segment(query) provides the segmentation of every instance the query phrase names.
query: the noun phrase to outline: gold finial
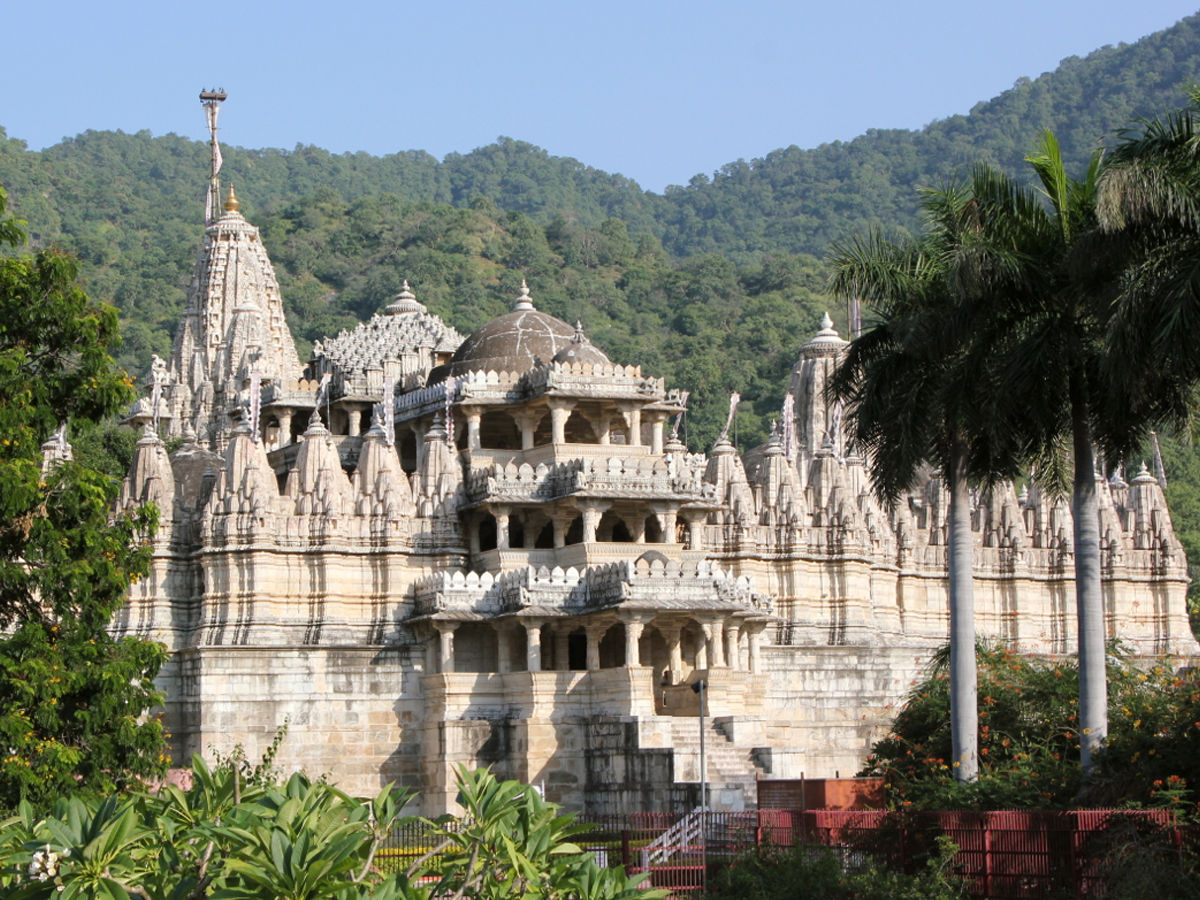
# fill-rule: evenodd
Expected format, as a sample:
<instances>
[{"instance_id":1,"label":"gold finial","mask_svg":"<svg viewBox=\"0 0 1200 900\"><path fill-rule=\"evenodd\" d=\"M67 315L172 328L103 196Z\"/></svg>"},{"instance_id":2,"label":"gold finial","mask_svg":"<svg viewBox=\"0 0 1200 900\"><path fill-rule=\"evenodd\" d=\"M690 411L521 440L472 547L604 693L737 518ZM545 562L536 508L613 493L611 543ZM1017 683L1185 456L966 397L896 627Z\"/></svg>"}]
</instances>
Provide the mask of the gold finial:
<instances>
[{"instance_id":1,"label":"gold finial","mask_svg":"<svg viewBox=\"0 0 1200 900\"><path fill-rule=\"evenodd\" d=\"M229 188L228 197L224 204L224 209L229 212L234 212L239 210L240 204L236 197L233 184L231 183Z\"/></svg>"}]
</instances>

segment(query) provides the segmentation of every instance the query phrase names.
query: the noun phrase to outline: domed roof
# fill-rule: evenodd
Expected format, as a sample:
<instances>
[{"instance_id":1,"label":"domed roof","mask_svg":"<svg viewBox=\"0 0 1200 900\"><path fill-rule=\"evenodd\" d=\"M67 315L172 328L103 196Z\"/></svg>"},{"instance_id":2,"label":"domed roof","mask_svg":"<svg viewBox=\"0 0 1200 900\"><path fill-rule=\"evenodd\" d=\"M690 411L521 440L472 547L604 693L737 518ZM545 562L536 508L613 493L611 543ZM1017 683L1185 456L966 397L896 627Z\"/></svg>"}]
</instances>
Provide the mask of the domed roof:
<instances>
[{"instance_id":1,"label":"domed roof","mask_svg":"<svg viewBox=\"0 0 1200 900\"><path fill-rule=\"evenodd\" d=\"M485 324L469 336L459 347L446 367L439 367L431 373L430 382L472 371L489 371L519 373L527 371L539 362L548 363L560 352L571 345L576 335L576 330L558 318L535 310L526 285L523 281L520 295L512 311Z\"/></svg>"},{"instance_id":2,"label":"domed roof","mask_svg":"<svg viewBox=\"0 0 1200 900\"><path fill-rule=\"evenodd\" d=\"M575 328L575 333L570 343L555 354L551 361L561 364L592 365L609 365L610 361L607 356L590 342L583 331L581 323L577 321Z\"/></svg>"}]
</instances>

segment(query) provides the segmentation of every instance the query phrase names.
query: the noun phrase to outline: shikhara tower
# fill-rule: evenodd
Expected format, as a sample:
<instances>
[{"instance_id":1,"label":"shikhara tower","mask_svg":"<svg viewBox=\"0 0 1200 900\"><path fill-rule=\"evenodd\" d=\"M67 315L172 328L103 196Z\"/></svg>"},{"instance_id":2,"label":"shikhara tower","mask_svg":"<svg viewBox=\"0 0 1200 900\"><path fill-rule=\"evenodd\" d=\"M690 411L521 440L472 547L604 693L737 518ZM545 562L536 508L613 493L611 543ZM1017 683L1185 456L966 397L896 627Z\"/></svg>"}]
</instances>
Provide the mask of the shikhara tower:
<instances>
[{"instance_id":1,"label":"shikhara tower","mask_svg":"<svg viewBox=\"0 0 1200 900\"><path fill-rule=\"evenodd\" d=\"M355 793L395 780L419 789L428 814L453 804L453 766L492 764L501 775L540 784L549 798L596 813L695 806L700 782L695 680L706 681L708 772L716 809L752 805L755 776L819 776L856 770L926 660L948 639L944 489L935 471L890 510L871 495L868 465L841 437L841 410L826 400L824 386L847 347L829 319L799 350L780 427L766 444L743 454L723 435L706 454L690 452L666 426L686 408L686 395L593 346L582 329L546 314L524 284L507 312L465 338L426 309L408 286L369 321L318 344L303 370L294 350L268 256L230 189L221 214L209 223L171 361L158 361L132 420L146 424L120 502L156 502L162 514L150 575L135 586L115 628L160 639L172 652L161 678L179 759L242 745L252 757L289 721L278 763L324 774ZM972 499L978 634L1038 652L1066 655L1075 648L1070 507L1033 485L1019 495L1007 485ZM1098 478L1107 630L1137 654L1197 654L1185 611L1186 565L1158 481L1144 470L1129 482ZM209 196L220 197L214 106L208 106L214 150ZM153 422L183 444L169 459Z\"/></svg>"},{"instance_id":2,"label":"shikhara tower","mask_svg":"<svg viewBox=\"0 0 1200 900\"><path fill-rule=\"evenodd\" d=\"M211 132L212 168L206 203L206 224L202 244L189 288L183 317L175 337L165 385L166 433L176 437L190 431L202 442L221 448L231 430L228 410L248 401L246 394L253 374L264 384L295 389L303 371L285 317L275 273L257 230L243 216L232 184L223 203L220 178L222 159L217 134L217 115L224 91L205 91L200 94Z\"/></svg>"}]
</instances>

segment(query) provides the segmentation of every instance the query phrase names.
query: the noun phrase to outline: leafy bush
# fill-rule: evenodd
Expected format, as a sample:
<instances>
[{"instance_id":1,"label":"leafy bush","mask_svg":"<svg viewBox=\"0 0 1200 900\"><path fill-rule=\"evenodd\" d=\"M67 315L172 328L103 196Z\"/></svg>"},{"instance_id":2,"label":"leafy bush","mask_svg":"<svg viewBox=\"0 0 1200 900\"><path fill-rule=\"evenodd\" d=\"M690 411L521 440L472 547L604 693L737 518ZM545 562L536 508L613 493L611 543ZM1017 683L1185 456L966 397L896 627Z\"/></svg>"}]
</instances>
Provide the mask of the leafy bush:
<instances>
[{"instance_id":1,"label":"leafy bush","mask_svg":"<svg viewBox=\"0 0 1200 900\"><path fill-rule=\"evenodd\" d=\"M1083 785L1079 772L1078 671L1072 660L1029 657L1005 647L977 647L979 715L980 776L975 783L955 782L950 766L949 687L946 653L936 656L927 675L913 687L889 734L875 745L862 774L884 777L890 801L895 807L996 809L1126 805L1171 806L1184 811L1195 810L1200 782L1200 673L1190 669L1179 671L1169 659L1144 670L1112 652L1109 657L1109 735L1095 777Z\"/></svg>"},{"instance_id":2,"label":"leafy bush","mask_svg":"<svg viewBox=\"0 0 1200 900\"><path fill-rule=\"evenodd\" d=\"M953 900L967 896L963 883L951 872L950 863L958 849L947 838L938 840L938 851L930 858L924 871L913 876L885 868L870 857L850 854L842 849L808 845L786 848L763 846L751 851L712 879L707 895L712 900L787 900L854 898L858 900Z\"/></svg>"},{"instance_id":3,"label":"leafy bush","mask_svg":"<svg viewBox=\"0 0 1200 900\"><path fill-rule=\"evenodd\" d=\"M24 802L16 816L0 824L0 896L18 898L94 898L160 900L209 897L233 900L265 898L358 900L434 900L438 898L578 898L584 900L661 900L662 892L643 891L619 869L603 870L570 839L580 829L532 790L516 782L500 782L489 772L459 772L460 801L467 813L462 821L449 816L429 824L435 847L403 871L382 872L375 858L381 842L412 817L402 815L410 793L389 785L372 799L360 800L297 773L278 785L247 777L237 759L212 769L195 759L193 786L186 791L168 784L159 791L95 801L76 796L58 801L49 814L40 814Z\"/></svg>"}]
</instances>

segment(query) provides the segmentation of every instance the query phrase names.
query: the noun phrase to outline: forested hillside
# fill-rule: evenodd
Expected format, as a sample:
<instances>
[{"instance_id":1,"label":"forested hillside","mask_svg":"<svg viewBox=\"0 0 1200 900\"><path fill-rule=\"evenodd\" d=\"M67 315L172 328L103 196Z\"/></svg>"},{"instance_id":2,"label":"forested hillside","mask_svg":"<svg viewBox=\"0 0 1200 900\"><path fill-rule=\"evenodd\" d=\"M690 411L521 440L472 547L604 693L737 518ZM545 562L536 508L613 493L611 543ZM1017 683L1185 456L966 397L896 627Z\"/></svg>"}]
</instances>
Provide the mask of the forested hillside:
<instances>
[{"instance_id":1,"label":"forested hillside","mask_svg":"<svg viewBox=\"0 0 1200 900\"><path fill-rule=\"evenodd\" d=\"M806 150L795 147L773 151L760 160L731 162L710 178L698 174L685 188L667 190L666 217L660 217L664 245L672 252L715 251L725 253L779 250L822 255L829 240L870 225L911 228L916 224L918 187L940 185L977 162L992 163L1024 178L1028 170L1021 164L1044 128L1056 132L1069 170L1080 170L1095 147L1132 122L1183 105L1186 86L1200 79L1200 14L1134 44L1102 48L1084 58L1066 58L1055 71L1034 79L1021 77L1011 89L990 101L978 103L969 113L934 122L920 131L873 130L854 140Z\"/></svg>"},{"instance_id":2,"label":"forested hillside","mask_svg":"<svg viewBox=\"0 0 1200 900\"><path fill-rule=\"evenodd\" d=\"M829 241L873 224L889 228L914 228L918 186L937 184L981 159L1023 172L1021 160L1042 128L1054 128L1075 167L1098 142L1141 115L1154 115L1184 102L1183 87L1200 73L1200 15L1141 41L1065 60L1057 71L1029 80L970 111L914 131L873 131L855 140L812 149L786 148L749 163L740 161L660 195L642 191L636 183L510 138L440 161L418 150L380 157L301 147L290 150L225 148L224 180L236 184L245 215L260 227L277 267L291 324L301 347L379 309L406 277L424 303L465 332L507 308L523 275L542 307L569 320L581 319L592 338L618 360L637 364L695 392L689 439L697 449L710 441L724 416L728 391L740 389L748 401L738 422L743 446L758 442L781 404L788 368L825 307L821 258ZM200 235L208 155L206 144L171 135L88 132L37 153L0 131L0 181L38 244L58 242L80 255L89 290L120 307L126 343L121 360L138 373L153 352L168 353ZM237 136L236 96L227 106L224 135Z\"/></svg>"}]
</instances>

